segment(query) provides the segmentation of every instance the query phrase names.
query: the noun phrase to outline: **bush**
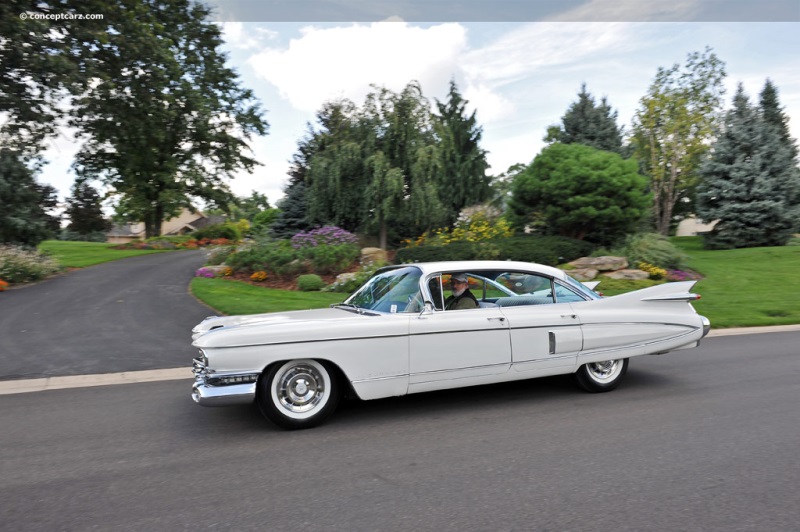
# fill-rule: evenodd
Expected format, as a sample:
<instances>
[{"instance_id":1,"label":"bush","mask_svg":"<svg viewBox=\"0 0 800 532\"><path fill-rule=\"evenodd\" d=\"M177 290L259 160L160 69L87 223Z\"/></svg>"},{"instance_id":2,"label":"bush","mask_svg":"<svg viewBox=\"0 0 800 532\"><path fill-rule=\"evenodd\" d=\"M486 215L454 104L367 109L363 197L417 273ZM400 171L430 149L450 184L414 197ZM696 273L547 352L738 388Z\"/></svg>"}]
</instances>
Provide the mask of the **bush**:
<instances>
[{"instance_id":1,"label":"bush","mask_svg":"<svg viewBox=\"0 0 800 532\"><path fill-rule=\"evenodd\" d=\"M235 246L220 246L211 249L207 254L206 265L220 265L224 263L236 250Z\"/></svg>"},{"instance_id":2,"label":"bush","mask_svg":"<svg viewBox=\"0 0 800 532\"><path fill-rule=\"evenodd\" d=\"M315 247L305 248L299 250L300 256L309 260L314 271L319 274L328 274L340 272L349 268L359 256L359 247L353 244L341 244L339 245L319 245Z\"/></svg>"},{"instance_id":3,"label":"bush","mask_svg":"<svg viewBox=\"0 0 800 532\"><path fill-rule=\"evenodd\" d=\"M60 233L57 236L58 240L67 241L103 242L107 242L107 236L106 232L100 231L96 231L85 234L79 233L65 229L62 229Z\"/></svg>"},{"instance_id":4,"label":"bush","mask_svg":"<svg viewBox=\"0 0 800 532\"><path fill-rule=\"evenodd\" d=\"M357 246L358 240L356 236L347 231L335 226L325 226L308 232L301 232L294 235L291 240L292 247L296 249L316 247L322 245L341 245L348 244Z\"/></svg>"},{"instance_id":5,"label":"bush","mask_svg":"<svg viewBox=\"0 0 800 532\"><path fill-rule=\"evenodd\" d=\"M210 225L200 229L192 233L192 237L198 241L203 239L214 240L224 238L233 241L237 241L241 240L241 233L238 227L229 223L222 224Z\"/></svg>"},{"instance_id":6,"label":"bush","mask_svg":"<svg viewBox=\"0 0 800 532\"><path fill-rule=\"evenodd\" d=\"M58 272L61 268L55 259L43 253L33 250L27 250L17 247L0 245L0 279L12 284L36 281Z\"/></svg>"},{"instance_id":7,"label":"bush","mask_svg":"<svg viewBox=\"0 0 800 532\"><path fill-rule=\"evenodd\" d=\"M456 242L443 246L423 246L404 248L397 251L395 262L400 263L460 260L480 260L484 259L509 260L555 265L588 255L593 250L593 245L587 242L564 237L550 236L531 236L517 236L480 243L466 242Z\"/></svg>"},{"instance_id":8,"label":"bush","mask_svg":"<svg viewBox=\"0 0 800 532\"><path fill-rule=\"evenodd\" d=\"M264 243L235 253L226 258L225 263L236 271L245 271L252 272L263 270L274 274L280 277L292 277L307 270L309 266L301 258L296 250L292 248L287 240Z\"/></svg>"},{"instance_id":9,"label":"bush","mask_svg":"<svg viewBox=\"0 0 800 532\"><path fill-rule=\"evenodd\" d=\"M302 275L298 277L297 282L298 289L301 291L318 291L325 287L325 284L321 277L315 274L308 274L306 275Z\"/></svg>"},{"instance_id":10,"label":"bush","mask_svg":"<svg viewBox=\"0 0 800 532\"><path fill-rule=\"evenodd\" d=\"M622 252L631 264L635 264L642 262L657 266L666 269L680 269L686 260L686 256L664 236L656 233L640 233L629 236L625 239Z\"/></svg>"}]
</instances>

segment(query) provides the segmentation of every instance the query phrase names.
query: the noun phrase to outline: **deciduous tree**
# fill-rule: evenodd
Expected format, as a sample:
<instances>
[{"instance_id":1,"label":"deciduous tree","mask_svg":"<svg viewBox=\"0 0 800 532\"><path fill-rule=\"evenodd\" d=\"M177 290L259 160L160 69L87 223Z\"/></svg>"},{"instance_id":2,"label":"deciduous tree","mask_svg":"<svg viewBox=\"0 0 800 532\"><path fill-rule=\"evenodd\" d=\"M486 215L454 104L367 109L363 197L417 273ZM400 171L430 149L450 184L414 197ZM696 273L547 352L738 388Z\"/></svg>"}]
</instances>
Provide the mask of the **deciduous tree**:
<instances>
[{"instance_id":1,"label":"deciduous tree","mask_svg":"<svg viewBox=\"0 0 800 532\"><path fill-rule=\"evenodd\" d=\"M723 82L725 75L724 63L707 47L703 53L690 53L683 68L678 63L669 68L659 68L646 96L640 100L640 106L634 116L632 141L634 152L644 172L650 179L650 187L653 194L653 214L657 231L661 234L667 236L674 221L673 214L677 201L693 201L693 190L697 183L697 169L712 140L722 112Z\"/></svg>"}]
</instances>

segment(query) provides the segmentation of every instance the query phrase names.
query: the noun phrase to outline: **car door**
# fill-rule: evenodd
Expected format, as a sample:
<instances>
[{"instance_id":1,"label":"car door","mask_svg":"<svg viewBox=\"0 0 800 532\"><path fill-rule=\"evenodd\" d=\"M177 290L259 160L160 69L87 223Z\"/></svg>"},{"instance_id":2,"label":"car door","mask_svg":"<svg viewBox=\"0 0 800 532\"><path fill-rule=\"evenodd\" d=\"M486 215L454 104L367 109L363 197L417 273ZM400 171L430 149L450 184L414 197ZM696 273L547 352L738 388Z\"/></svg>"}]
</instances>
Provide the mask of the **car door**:
<instances>
[{"instance_id":1,"label":"car door","mask_svg":"<svg viewBox=\"0 0 800 532\"><path fill-rule=\"evenodd\" d=\"M448 382L458 379L459 385L470 385L465 379L477 379L474 383L491 382L485 377L505 373L509 370L511 362L511 347L507 317L496 307L446 311L434 309L411 318L409 343L410 361L409 392L448 387Z\"/></svg>"},{"instance_id":2,"label":"car door","mask_svg":"<svg viewBox=\"0 0 800 532\"><path fill-rule=\"evenodd\" d=\"M517 293L517 297L501 298L497 301L508 320L512 349L512 366L514 371L547 374L557 373L563 370L570 370L575 366L578 354L582 347L582 333L580 321L570 302L572 298L563 291L564 287L548 277L530 273L509 272L498 277L510 289Z\"/></svg>"}]
</instances>

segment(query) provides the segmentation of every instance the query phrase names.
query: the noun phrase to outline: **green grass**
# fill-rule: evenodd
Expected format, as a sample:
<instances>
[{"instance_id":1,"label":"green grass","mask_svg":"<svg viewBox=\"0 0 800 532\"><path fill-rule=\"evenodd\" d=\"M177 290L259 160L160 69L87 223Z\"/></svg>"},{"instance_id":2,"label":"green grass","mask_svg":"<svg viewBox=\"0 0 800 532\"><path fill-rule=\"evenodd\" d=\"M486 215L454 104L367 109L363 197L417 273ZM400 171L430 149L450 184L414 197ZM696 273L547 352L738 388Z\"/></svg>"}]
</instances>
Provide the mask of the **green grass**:
<instances>
[{"instance_id":1,"label":"green grass","mask_svg":"<svg viewBox=\"0 0 800 532\"><path fill-rule=\"evenodd\" d=\"M273 289L255 286L243 282L226 279L194 277L191 282L191 292L199 299L209 306L226 315L236 315L311 309L328 307L330 304L342 302L347 296L346 294L326 292L305 292Z\"/></svg>"},{"instance_id":2,"label":"green grass","mask_svg":"<svg viewBox=\"0 0 800 532\"><path fill-rule=\"evenodd\" d=\"M133 256L164 252L161 250L120 250L112 249L115 244L92 242L64 241L49 240L41 243L38 249L51 255L64 267L80 268Z\"/></svg>"},{"instance_id":3,"label":"green grass","mask_svg":"<svg viewBox=\"0 0 800 532\"><path fill-rule=\"evenodd\" d=\"M726 327L780 325L800 323L800 277L797 273L800 262L800 246L769 247L711 251L703 249L701 237L679 237L671 240L689 256L688 267L702 274L705 278L699 281L694 290L701 295L702 299L693 304L698 312L709 318L714 328Z\"/></svg>"}]
</instances>

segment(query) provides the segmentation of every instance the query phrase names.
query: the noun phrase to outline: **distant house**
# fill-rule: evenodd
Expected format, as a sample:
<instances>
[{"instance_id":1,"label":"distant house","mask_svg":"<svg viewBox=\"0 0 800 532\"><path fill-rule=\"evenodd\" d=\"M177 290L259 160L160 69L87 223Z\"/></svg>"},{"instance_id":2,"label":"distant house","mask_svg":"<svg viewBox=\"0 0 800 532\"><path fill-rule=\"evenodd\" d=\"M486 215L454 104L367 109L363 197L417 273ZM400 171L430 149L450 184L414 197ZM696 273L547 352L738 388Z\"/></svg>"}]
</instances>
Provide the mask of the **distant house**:
<instances>
[{"instance_id":1,"label":"distant house","mask_svg":"<svg viewBox=\"0 0 800 532\"><path fill-rule=\"evenodd\" d=\"M182 212L177 216L163 222L161 228L161 235L184 235L190 233L207 226L223 223L226 219L222 216L206 216L201 211L192 212L188 209L184 208ZM107 242L112 243L126 243L136 240L145 238L145 225L142 221L137 223L115 224L107 234Z\"/></svg>"}]
</instances>

